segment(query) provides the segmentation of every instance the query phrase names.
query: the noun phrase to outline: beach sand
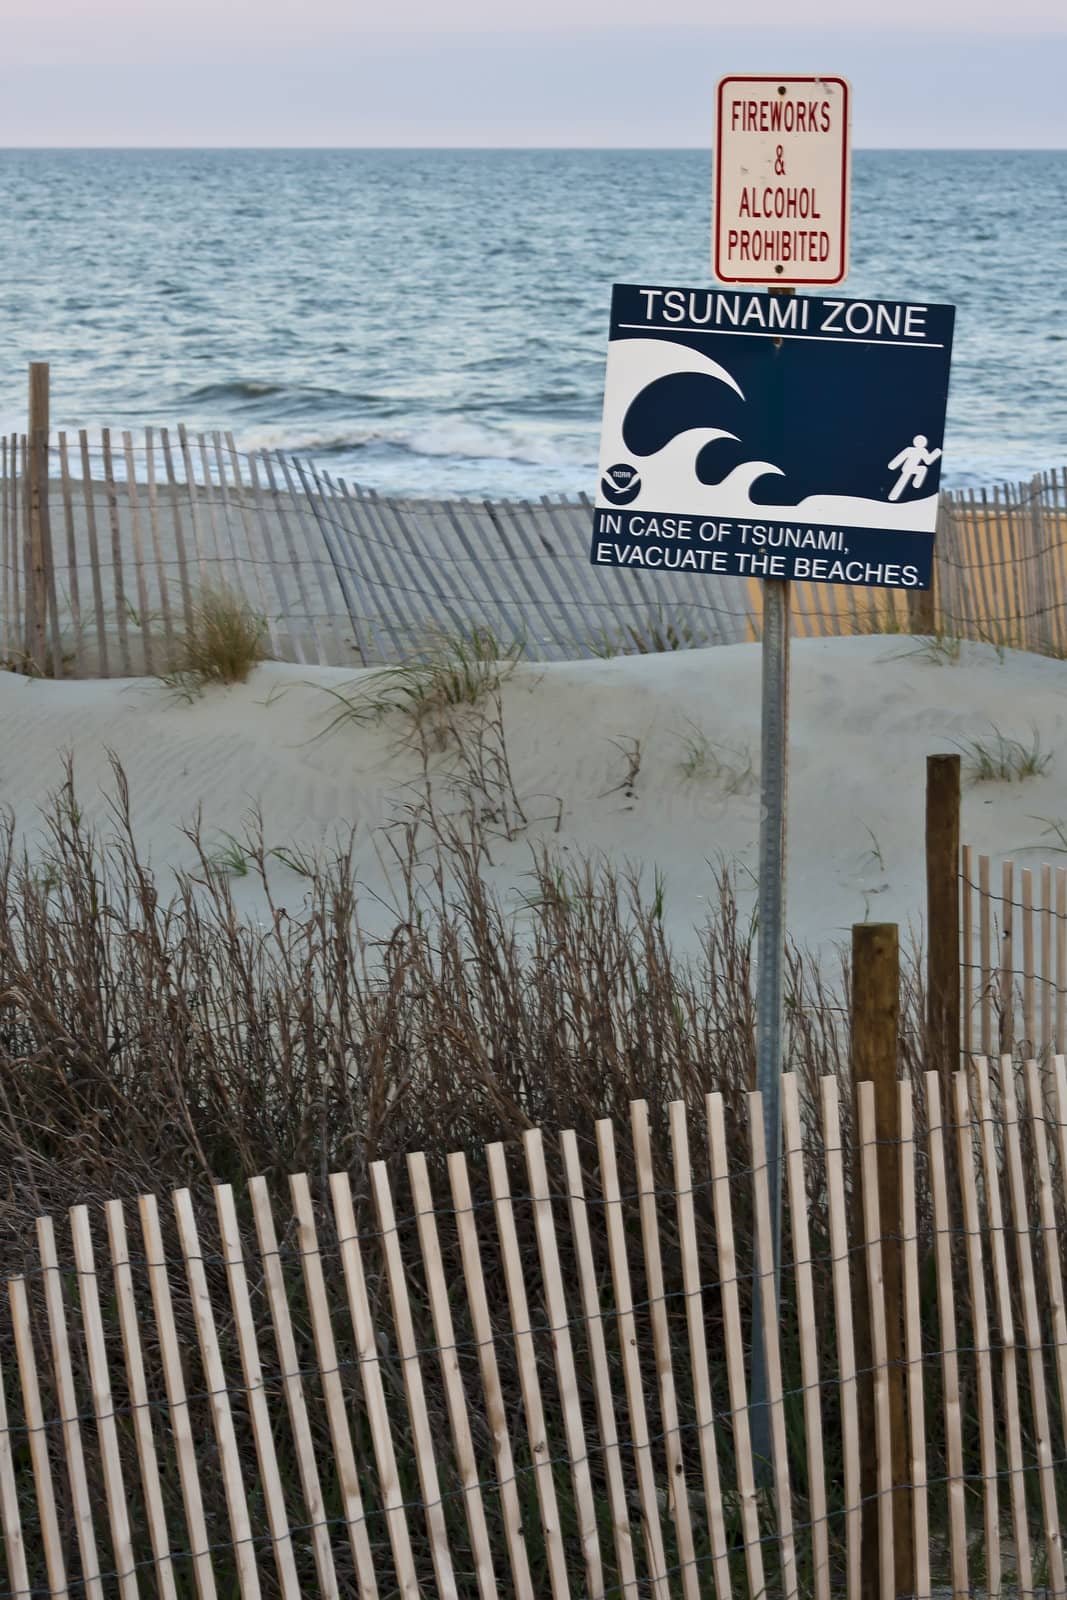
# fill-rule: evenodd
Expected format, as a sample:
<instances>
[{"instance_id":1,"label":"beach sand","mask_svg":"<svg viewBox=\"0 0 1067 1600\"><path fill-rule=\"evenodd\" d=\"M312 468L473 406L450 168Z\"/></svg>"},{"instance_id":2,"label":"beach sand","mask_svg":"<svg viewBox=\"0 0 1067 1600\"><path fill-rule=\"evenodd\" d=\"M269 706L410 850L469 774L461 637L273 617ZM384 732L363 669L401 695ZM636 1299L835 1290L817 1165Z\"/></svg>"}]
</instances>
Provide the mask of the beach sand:
<instances>
[{"instance_id":1,"label":"beach sand","mask_svg":"<svg viewBox=\"0 0 1067 1600\"><path fill-rule=\"evenodd\" d=\"M33 851L40 849L39 806L61 780L64 753L74 755L79 803L92 820L107 829L111 751L128 773L136 834L158 873L196 866L195 851L181 830L201 809L204 838L213 850L240 834L253 806L261 810L268 847L323 849L354 825L362 917L377 931L391 924L387 831L419 791L420 759L402 746L403 720L325 730L338 707L326 690L366 684L367 674L273 663L259 667L245 686L210 691L192 705L176 703L151 679L49 682L0 673L0 706L5 734L0 796ZM1021 782L968 782L964 794L963 839L980 851L1033 864L1059 860L1042 832L1063 814L1067 743L1067 667L1057 661L965 644L957 664L937 665L908 638L862 637L797 641L794 647L790 765L788 925L795 940L825 950L844 940L855 921L893 921L919 932L924 900L923 823L925 756L1000 732L1029 744L1035 731L1051 760L1046 773ZM758 834L759 646L739 645L658 655L518 666L503 687L504 726L516 790L531 821L513 842L497 841L487 876L519 907L534 846L546 842L568 861L595 852L665 878L665 924L676 947L692 950L714 894L717 865L735 867L744 908L753 905ZM278 862L271 883L279 904L297 914L306 880ZM251 917L264 915L263 898L252 877L235 876L234 900ZM448 797L447 755L438 758L437 798Z\"/></svg>"}]
</instances>

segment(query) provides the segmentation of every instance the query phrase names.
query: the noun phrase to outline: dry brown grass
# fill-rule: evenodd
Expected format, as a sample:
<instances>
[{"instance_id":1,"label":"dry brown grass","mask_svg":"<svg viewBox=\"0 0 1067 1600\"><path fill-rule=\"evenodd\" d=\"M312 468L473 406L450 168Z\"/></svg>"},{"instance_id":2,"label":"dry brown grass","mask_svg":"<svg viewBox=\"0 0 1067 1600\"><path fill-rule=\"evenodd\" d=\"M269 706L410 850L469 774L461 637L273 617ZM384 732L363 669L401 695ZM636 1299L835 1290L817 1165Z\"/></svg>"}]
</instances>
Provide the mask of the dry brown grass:
<instances>
[{"instance_id":1,"label":"dry brown grass","mask_svg":"<svg viewBox=\"0 0 1067 1600\"><path fill-rule=\"evenodd\" d=\"M562 865L549 848L533 848L522 902L506 903L488 887L480 867L495 834L481 812L435 819L415 818L395 836L398 890L395 928L384 938L363 933L351 855L305 863L306 909L257 925L237 914L227 876L193 829L201 866L166 889L142 857L132 826L126 779L116 764L111 828L95 834L79 810L73 771L46 809L44 855L20 855L10 821L0 838L0 1159L20 1180L0 1207L12 1267L33 1215L87 1198L197 1181L348 1167L360 1182L368 1160L420 1147L432 1153L515 1137L530 1124L589 1129L598 1115L625 1117L630 1099L646 1097L656 1113L678 1096L697 1108L708 1089L722 1089L736 1111L753 1071L752 940L725 875L696 960L680 960L665 939L657 890L598 861ZM841 1014L818 973L792 953L787 1051L809 1078L842 1064ZM254 821L240 842L247 871L260 877L269 901L273 852Z\"/></svg>"}]
</instances>

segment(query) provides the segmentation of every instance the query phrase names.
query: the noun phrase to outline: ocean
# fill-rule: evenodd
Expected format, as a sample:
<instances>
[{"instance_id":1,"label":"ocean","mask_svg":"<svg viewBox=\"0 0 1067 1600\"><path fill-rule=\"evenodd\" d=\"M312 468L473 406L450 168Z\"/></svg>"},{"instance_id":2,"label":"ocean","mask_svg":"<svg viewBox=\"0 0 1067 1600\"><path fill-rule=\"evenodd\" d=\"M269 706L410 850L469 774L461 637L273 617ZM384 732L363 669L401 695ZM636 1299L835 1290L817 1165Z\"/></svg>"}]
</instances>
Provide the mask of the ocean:
<instances>
[{"instance_id":1,"label":"ocean","mask_svg":"<svg viewBox=\"0 0 1067 1600\"><path fill-rule=\"evenodd\" d=\"M0 429L25 428L26 362L51 361L53 426L176 424L233 430L241 446L287 448L381 492L502 496L594 492L611 283L709 285L710 153L702 151L386 151L6 151L0 151ZM943 483L955 487L1019 479L1067 460L1067 323L1061 273L1067 247L1067 152L857 152L854 159L852 271L843 292L856 297L953 302L958 308Z\"/></svg>"}]
</instances>

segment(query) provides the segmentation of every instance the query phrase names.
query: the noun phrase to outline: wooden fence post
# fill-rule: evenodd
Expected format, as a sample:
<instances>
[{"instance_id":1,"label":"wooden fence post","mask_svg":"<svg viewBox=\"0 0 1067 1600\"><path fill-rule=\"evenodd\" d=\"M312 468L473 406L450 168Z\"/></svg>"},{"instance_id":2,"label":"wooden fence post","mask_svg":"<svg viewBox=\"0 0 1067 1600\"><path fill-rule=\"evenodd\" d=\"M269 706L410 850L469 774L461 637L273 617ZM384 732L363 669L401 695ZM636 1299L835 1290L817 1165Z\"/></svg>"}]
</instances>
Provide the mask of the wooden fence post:
<instances>
[{"instance_id":1,"label":"wooden fence post","mask_svg":"<svg viewBox=\"0 0 1067 1600\"><path fill-rule=\"evenodd\" d=\"M27 623L26 652L34 667L43 675L47 665L47 644L48 600L47 567L50 548L48 477L48 445L50 425L49 382L49 363L34 362L29 365L29 392L27 450L28 569L26 576Z\"/></svg>"},{"instance_id":2,"label":"wooden fence post","mask_svg":"<svg viewBox=\"0 0 1067 1600\"><path fill-rule=\"evenodd\" d=\"M958 754L927 757L925 844L927 887L927 1068L939 1070L944 1104L949 1104L954 1074L959 1069L961 1048L961 957L959 872L960 858L961 759Z\"/></svg>"},{"instance_id":3,"label":"wooden fence post","mask_svg":"<svg viewBox=\"0 0 1067 1600\"><path fill-rule=\"evenodd\" d=\"M870 1080L874 1086L882 1273L890 1413L895 1591L897 1595L913 1594L915 1571L904 1375L902 1239L900 1177L900 1124L898 1082L899 1036L899 942L896 924L862 924L852 929L851 1066L853 1097L853 1246L865 1238L857 1111L857 1085ZM881 1564L871 1311L864 1251L854 1249L853 1297L857 1368L861 1375L858 1390L863 1508L861 1592L864 1600L879 1600Z\"/></svg>"}]
</instances>

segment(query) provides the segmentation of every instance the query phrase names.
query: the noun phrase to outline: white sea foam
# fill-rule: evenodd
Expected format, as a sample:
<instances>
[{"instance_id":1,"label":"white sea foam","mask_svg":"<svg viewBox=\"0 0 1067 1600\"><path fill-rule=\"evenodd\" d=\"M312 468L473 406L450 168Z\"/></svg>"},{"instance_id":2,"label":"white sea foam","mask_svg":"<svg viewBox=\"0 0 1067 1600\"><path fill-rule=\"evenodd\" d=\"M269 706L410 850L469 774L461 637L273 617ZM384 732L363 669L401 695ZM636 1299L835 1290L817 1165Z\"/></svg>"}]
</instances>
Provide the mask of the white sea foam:
<instances>
[{"instance_id":1,"label":"white sea foam","mask_svg":"<svg viewBox=\"0 0 1067 1600\"><path fill-rule=\"evenodd\" d=\"M448 417L423 421L409 427L353 423L322 430L301 430L283 427L250 430L237 436L238 447L245 450L283 450L299 455L362 455L379 459L396 454L460 462L496 462L522 464L529 467L572 468L591 477L594 470L594 449L583 441L559 436L550 426L543 429L482 426L462 419Z\"/></svg>"}]
</instances>

